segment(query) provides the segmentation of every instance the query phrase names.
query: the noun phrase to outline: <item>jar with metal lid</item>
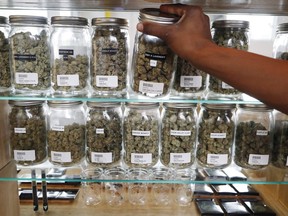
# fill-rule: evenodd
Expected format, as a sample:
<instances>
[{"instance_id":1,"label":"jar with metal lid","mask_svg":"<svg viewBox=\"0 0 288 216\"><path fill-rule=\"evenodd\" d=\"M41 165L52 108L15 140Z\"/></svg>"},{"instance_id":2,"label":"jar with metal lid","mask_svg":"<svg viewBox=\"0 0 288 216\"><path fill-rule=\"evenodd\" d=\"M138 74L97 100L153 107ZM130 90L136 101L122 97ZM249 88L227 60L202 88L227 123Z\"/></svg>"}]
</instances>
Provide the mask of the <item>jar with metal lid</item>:
<instances>
[{"instance_id":1,"label":"jar with metal lid","mask_svg":"<svg viewBox=\"0 0 288 216\"><path fill-rule=\"evenodd\" d=\"M120 102L99 102L87 101L87 108L86 133L87 145L87 152L86 157L88 162L96 166L107 167L119 163L121 159L122 147L122 107Z\"/></svg>"},{"instance_id":2,"label":"jar with metal lid","mask_svg":"<svg viewBox=\"0 0 288 216\"><path fill-rule=\"evenodd\" d=\"M288 23L282 23L277 26L276 35L273 45L273 57L277 59L288 60Z\"/></svg>"},{"instance_id":3,"label":"jar with metal lid","mask_svg":"<svg viewBox=\"0 0 288 216\"><path fill-rule=\"evenodd\" d=\"M129 49L128 44L129 39L128 28L128 19L109 17L103 17L99 18L92 18L92 26L93 30L92 37L92 57L91 84L93 90L92 94L100 96L111 96L122 97L126 96L127 91L128 59L128 53Z\"/></svg>"},{"instance_id":4,"label":"jar with metal lid","mask_svg":"<svg viewBox=\"0 0 288 216\"><path fill-rule=\"evenodd\" d=\"M171 96L181 97L185 98L198 99L204 98L205 96L207 86L207 82L209 77L208 74L203 71L199 70L186 60L178 56L177 59L177 64L176 68L175 79L171 93Z\"/></svg>"},{"instance_id":5,"label":"jar with metal lid","mask_svg":"<svg viewBox=\"0 0 288 216\"><path fill-rule=\"evenodd\" d=\"M273 124L272 117L272 109L264 104L239 104L236 114L237 115L236 126L235 144L234 161L237 165L243 168L252 169L259 169L267 167L269 164L271 159L272 145L272 128Z\"/></svg>"},{"instance_id":6,"label":"jar with metal lid","mask_svg":"<svg viewBox=\"0 0 288 216\"><path fill-rule=\"evenodd\" d=\"M141 32L137 31L136 33L135 42L132 61L131 88L136 95L142 95L150 97L162 97L169 95L174 79L174 75L176 67L176 56L163 40L155 36L145 34ZM179 17L172 15L160 12L159 9L151 8L145 8L140 10L139 21L147 21L165 24L168 25L173 23L177 21Z\"/></svg>"},{"instance_id":7,"label":"jar with metal lid","mask_svg":"<svg viewBox=\"0 0 288 216\"><path fill-rule=\"evenodd\" d=\"M272 157L271 161L273 166L284 169L288 169L288 115L277 110L273 110L274 129L273 136L273 144Z\"/></svg>"},{"instance_id":8,"label":"jar with metal lid","mask_svg":"<svg viewBox=\"0 0 288 216\"><path fill-rule=\"evenodd\" d=\"M59 100L55 101L48 101L49 110L48 115L47 141L48 143L48 152L49 160L52 164L66 166L73 165L81 162L85 155L85 122L86 124L85 113L82 101L64 101Z\"/></svg>"},{"instance_id":9,"label":"jar with metal lid","mask_svg":"<svg viewBox=\"0 0 288 216\"><path fill-rule=\"evenodd\" d=\"M10 144L11 154L17 164L22 165L33 165L38 164L44 161L47 157L46 132L46 118L44 106L45 102L36 100L29 101L23 100L24 101L9 100L10 109L9 114L10 136Z\"/></svg>"},{"instance_id":10,"label":"jar with metal lid","mask_svg":"<svg viewBox=\"0 0 288 216\"><path fill-rule=\"evenodd\" d=\"M8 23L8 19L6 17L0 16L0 92L6 92L11 90L11 77L9 61L9 34L10 28Z\"/></svg>"},{"instance_id":11,"label":"jar with metal lid","mask_svg":"<svg viewBox=\"0 0 288 216\"><path fill-rule=\"evenodd\" d=\"M217 20L212 23L212 29L213 41L219 46L221 46L241 50L248 51L249 45L248 31L249 29L249 22L241 20ZM219 79L213 76L210 76L209 81L209 85L208 89L209 91L207 95L208 98L213 98L238 99L242 99L242 93L236 89Z\"/></svg>"},{"instance_id":12,"label":"jar with metal lid","mask_svg":"<svg viewBox=\"0 0 288 216\"><path fill-rule=\"evenodd\" d=\"M199 165L204 167L219 168L223 168L229 166L232 160L232 148L234 140L235 120L235 112L236 104L221 104L217 103L213 104L208 104L204 103L201 107L198 123L198 140L196 154L196 158Z\"/></svg>"},{"instance_id":13,"label":"jar with metal lid","mask_svg":"<svg viewBox=\"0 0 288 216\"><path fill-rule=\"evenodd\" d=\"M197 115L196 110L197 104L187 103L174 103L164 103L162 109L161 113L162 117L162 137L160 147L161 151L160 155L160 159L163 165L173 168L187 168L191 166L194 162L195 156L196 134L197 128L196 121L197 123Z\"/></svg>"},{"instance_id":14,"label":"jar with metal lid","mask_svg":"<svg viewBox=\"0 0 288 216\"><path fill-rule=\"evenodd\" d=\"M130 102L125 105L124 117L123 130L124 134L123 138L124 146L124 161L128 167L151 167L157 163L159 158L160 129L160 116L159 103L149 102Z\"/></svg>"},{"instance_id":15,"label":"jar with metal lid","mask_svg":"<svg viewBox=\"0 0 288 216\"><path fill-rule=\"evenodd\" d=\"M51 85L50 72L50 60L49 31L47 17L23 15L13 15L9 17L11 28L9 36L10 42L10 66L12 77L12 86L14 89L16 94L31 95L44 95L48 93Z\"/></svg>"},{"instance_id":16,"label":"jar with metal lid","mask_svg":"<svg viewBox=\"0 0 288 216\"><path fill-rule=\"evenodd\" d=\"M51 50L52 84L53 94L56 96L85 96L88 92L88 88L90 69L91 38L89 33L88 20L82 17L64 16L55 16L51 18L51 25L52 29L51 36Z\"/></svg>"}]
</instances>

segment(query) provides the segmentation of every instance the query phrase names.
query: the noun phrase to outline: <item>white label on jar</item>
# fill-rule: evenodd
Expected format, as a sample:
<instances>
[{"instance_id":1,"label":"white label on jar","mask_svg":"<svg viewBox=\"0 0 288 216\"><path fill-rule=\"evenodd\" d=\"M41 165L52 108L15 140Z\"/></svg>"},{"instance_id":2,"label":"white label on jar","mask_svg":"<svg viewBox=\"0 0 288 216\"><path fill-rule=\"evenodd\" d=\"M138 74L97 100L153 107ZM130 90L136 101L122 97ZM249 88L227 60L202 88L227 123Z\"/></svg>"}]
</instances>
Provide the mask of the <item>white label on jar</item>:
<instances>
[{"instance_id":1,"label":"white label on jar","mask_svg":"<svg viewBox=\"0 0 288 216\"><path fill-rule=\"evenodd\" d=\"M55 162L65 163L69 163L72 162L71 153L72 152L61 152L51 151L51 160Z\"/></svg>"},{"instance_id":2,"label":"white label on jar","mask_svg":"<svg viewBox=\"0 0 288 216\"><path fill-rule=\"evenodd\" d=\"M174 130L170 130L170 135L173 136L191 136L191 131L184 131Z\"/></svg>"},{"instance_id":3,"label":"white label on jar","mask_svg":"<svg viewBox=\"0 0 288 216\"><path fill-rule=\"evenodd\" d=\"M77 74L73 74L75 75L57 75L57 85L60 86L79 86L79 75Z\"/></svg>"},{"instance_id":4,"label":"white label on jar","mask_svg":"<svg viewBox=\"0 0 288 216\"><path fill-rule=\"evenodd\" d=\"M23 134L27 133L26 132L26 128L14 128L14 133Z\"/></svg>"},{"instance_id":5,"label":"white label on jar","mask_svg":"<svg viewBox=\"0 0 288 216\"><path fill-rule=\"evenodd\" d=\"M191 161L191 153L170 153L170 163L182 164L183 163L190 163Z\"/></svg>"},{"instance_id":6,"label":"white label on jar","mask_svg":"<svg viewBox=\"0 0 288 216\"><path fill-rule=\"evenodd\" d=\"M104 134L104 128L96 128L96 134Z\"/></svg>"},{"instance_id":7,"label":"white label on jar","mask_svg":"<svg viewBox=\"0 0 288 216\"><path fill-rule=\"evenodd\" d=\"M164 83L147 82L142 80L140 80L139 87L139 91L144 93L159 94L163 94L164 84Z\"/></svg>"},{"instance_id":8,"label":"white label on jar","mask_svg":"<svg viewBox=\"0 0 288 216\"><path fill-rule=\"evenodd\" d=\"M253 165L268 165L269 161L269 155L252 154L251 154L249 156L248 164Z\"/></svg>"},{"instance_id":9,"label":"white label on jar","mask_svg":"<svg viewBox=\"0 0 288 216\"><path fill-rule=\"evenodd\" d=\"M150 131L146 131L132 130L132 135L135 136L150 136L151 135Z\"/></svg>"},{"instance_id":10,"label":"white label on jar","mask_svg":"<svg viewBox=\"0 0 288 216\"><path fill-rule=\"evenodd\" d=\"M150 62L150 66L152 67L156 67L157 65L157 60L155 60L151 59Z\"/></svg>"},{"instance_id":11,"label":"white label on jar","mask_svg":"<svg viewBox=\"0 0 288 216\"><path fill-rule=\"evenodd\" d=\"M131 163L134 164L148 164L152 163L152 155L151 153L143 154L135 153L131 153Z\"/></svg>"},{"instance_id":12,"label":"white label on jar","mask_svg":"<svg viewBox=\"0 0 288 216\"><path fill-rule=\"evenodd\" d=\"M257 130L256 133L257 136L267 136L268 135L268 131L266 130Z\"/></svg>"},{"instance_id":13,"label":"white label on jar","mask_svg":"<svg viewBox=\"0 0 288 216\"><path fill-rule=\"evenodd\" d=\"M112 152L103 153L101 152L91 152L91 161L94 163L112 163Z\"/></svg>"},{"instance_id":14,"label":"white label on jar","mask_svg":"<svg viewBox=\"0 0 288 216\"><path fill-rule=\"evenodd\" d=\"M287 155L286 162L286 166L288 166L288 157Z\"/></svg>"},{"instance_id":15,"label":"white label on jar","mask_svg":"<svg viewBox=\"0 0 288 216\"><path fill-rule=\"evenodd\" d=\"M207 157L207 162L208 164L219 165L227 164L228 162L228 154L208 154Z\"/></svg>"},{"instance_id":16,"label":"white label on jar","mask_svg":"<svg viewBox=\"0 0 288 216\"><path fill-rule=\"evenodd\" d=\"M180 87L191 88L198 88L202 86L202 76L181 76L180 79Z\"/></svg>"},{"instance_id":17,"label":"white label on jar","mask_svg":"<svg viewBox=\"0 0 288 216\"><path fill-rule=\"evenodd\" d=\"M233 89L233 87L224 82L222 82L222 89Z\"/></svg>"},{"instance_id":18,"label":"white label on jar","mask_svg":"<svg viewBox=\"0 0 288 216\"><path fill-rule=\"evenodd\" d=\"M36 158L35 154L35 150L14 150L14 159L18 161L34 161Z\"/></svg>"},{"instance_id":19,"label":"white label on jar","mask_svg":"<svg viewBox=\"0 0 288 216\"><path fill-rule=\"evenodd\" d=\"M64 132L64 126L56 125L55 125L50 128L54 131L57 131Z\"/></svg>"},{"instance_id":20,"label":"white label on jar","mask_svg":"<svg viewBox=\"0 0 288 216\"><path fill-rule=\"evenodd\" d=\"M28 73L16 72L15 75L15 82L18 84L26 84L37 85L38 83L38 74L36 73Z\"/></svg>"},{"instance_id":21,"label":"white label on jar","mask_svg":"<svg viewBox=\"0 0 288 216\"><path fill-rule=\"evenodd\" d=\"M226 133L210 133L210 138L221 139L227 138L226 137Z\"/></svg>"},{"instance_id":22,"label":"white label on jar","mask_svg":"<svg viewBox=\"0 0 288 216\"><path fill-rule=\"evenodd\" d=\"M96 76L96 86L99 87L107 87L114 88L118 87L118 76Z\"/></svg>"}]
</instances>

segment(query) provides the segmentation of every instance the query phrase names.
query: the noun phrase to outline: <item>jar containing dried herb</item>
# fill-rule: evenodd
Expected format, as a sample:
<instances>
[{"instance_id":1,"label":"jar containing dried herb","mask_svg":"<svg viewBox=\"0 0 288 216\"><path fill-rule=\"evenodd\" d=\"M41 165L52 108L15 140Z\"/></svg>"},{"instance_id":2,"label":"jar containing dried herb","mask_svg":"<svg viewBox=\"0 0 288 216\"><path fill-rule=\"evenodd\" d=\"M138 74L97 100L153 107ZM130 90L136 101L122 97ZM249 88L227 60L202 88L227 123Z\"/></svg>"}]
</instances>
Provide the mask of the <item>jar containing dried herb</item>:
<instances>
[{"instance_id":1,"label":"jar containing dried herb","mask_svg":"<svg viewBox=\"0 0 288 216\"><path fill-rule=\"evenodd\" d=\"M109 166L114 165L120 162L122 150L122 106L120 102L99 102L87 101L87 113L86 130L87 148L87 152L86 156L89 163L97 166L105 167Z\"/></svg>"},{"instance_id":2,"label":"jar containing dried herb","mask_svg":"<svg viewBox=\"0 0 288 216\"><path fill-rule=\"evenodd\" d=\"M277 59L288 60L288 23L282 23L277 26L276 36L273 45L273 57Z\"/></svg>"},{"instance_id":3,"label":"jar containing dried herb","mask_svg":"<svg viewBox=\"0 0 288 216\"><path fill-rule=\"evenodd\" d=\"M231 164L232 158L232 148L234 139L235 121L235 112L236 104L225 104L213 103L209 104L203 103L199 114L198 129L198 140L196 154L196 158L199 165L205 167L218 168L222 168L226 167Z\"/></svg>"},{"instance_id":4,"label":"jar containing dried herb","mask_svg":"<svg viewBox=\"0 0 288 216\"><path fill-rule=\"evenodd\" d=\"M177 64L175 76L175 79L172 90L171 95L178 97L188 98L193 99L200 99L205 97L206 89L207 88L208 74L198 69L186 60L178 56L177 59Z\"/></svg>"},{"instance_id":5,"label":"jar containing dried herb","mask_svg":"<svg viewBox=\"0 0 288 216\"><path fill-rule=\"evenodd\" d=\"M130 102L125 104L124 118L123 129L124 135L123 139L125 152L124 155L124 161L128 167L151 167L157 163L159 158L160 127L160 118L159 103L149 102Z\"/></svg>"},{"instance_id":6,"label":"jar containing dried herb","mask_svg":"<svg viewBox=\"0 0 288 216\"><path fill-rule=\"evenodd\" d=\"M48 115L47 141L48 143L48 154L50 162L56 165L68 166L76 164L81 162L85 155L85 125L86 121L85 116L85 112L83 106L83 102L79 101L70 101L56 100L54 101L48 101L49 110Z\"/></svg>"},{"instance_id":7,"label":"jar containing dried herb","mask_svg":"<svg viewBox=\"0 0 288 216\"><path fill-rule=\"evenodd\" d=\"M44 101L40 101L36 100L30 101L22 100L24 101L9 100L10 110L9 114L10 134L10 142L11 154L15 161L20 165L32 165L40 163L44 161L47 157L46 132L46 117L44 109Z\"/></svg>"},{"instance_id":8,"label":"jar containing dried herb","mask_svg":"<svg viewBox=\"0 0 288 216\"><path fill-rule=\"evenodd\" d=\"M16 94L33 95L45 95L50 89L51 84L50 75L50 57L49 34L48 22L46 17L23 15L13 15L9 17L11 28L9 36L10 40L10 57L12 80L12 86L14 89Z\"/></svg>"},{"instance_id":9,"label":"jar containing dried herb","mask_svg":"<svg viewBox=\"0 0 288 216\"><path fill-rule=\"evenodd\" d=\"M157 37L150 35L145 34L138 31L136 34L132 64L131 85L131 90L138 95L142 95L150 97L156 97L165 96L169 94L174 80L174 76L176 65L176 56L173 52L167 45L164 41ZM160 12L159 9L149 8L145 8L140 10L139 21L147 21L165 24L169 25L177 21L179 17L164 13Z\"/></svg>"},{"instance_id":10,"label":"jar containing dried herb","mask_svg":"<svg viewBox=\"0 0 288 216\"><path fill-rule=\"evenodd\" d=\"M162 117L162 136L160 148L161 150L160 157L162 164L169 167L180 168L186 168L191 166L194 162L195 157L196 133L196 127L197 115L196 110L197 104L187 103L174 103L170 102L168 103L164 103L162 109L161 113Z\"/></svg>"},{"instance_id":11,"label":"jar containing dried herb","mask_svg":"<svg viewBox=\"0 0 288 216\"><path fill-rule=\"evenodd\" d=\"M9 61L9 34L10 28L8 24L8 20L6 17L0 16L0 92L6 92L11 90L11 77Z\"/></svg>"},{"instance_id":12,"label":"jar containing dried herb","mask_svg":"<svg viewBox=\"0 0 288 216\"><path fill-rule=\"evenodd\" d=\"M284 169L288 169L288 115L277 110L274 110L273 112L274 126L273 141L272 160L272 164L276 167Z\"/></svg>"},{"instance_id":13,"label":"jar containing dried herb","mask_svg":"<svg viewBox=\"0 0 288 216\"><path fill-rule=\"evenodd\" d=\"M85 96L88 92L88 86L90 70L90 55L91 39L87 19L82 17L64 16L55 16L51 18L52 31L51 34L51 54L52 76L52 84L53 94L56 96Z\"/></svg>"},{"instance_id":14,"label":"jar containing dried herb","mask_svg":"<svg viewBox=\"0 0 288 216\"><path fill-rule=\"evenodd\" d=\"M128 31L128 19L109 17L102 17L98 18L92 18L92 26L93 30L92 37L92 60L91 81L91 85L93 90L93 94L100 96L108 96L125 97L127 90L128 59L128 42L129 38Z\"/></svg>"},{"instance_id":15,"label":"jar containing dried herb","mask_svg":"<svg viewBox=\"0 0 288 216\"><path fill-rule=\"evenodd\" d=\"M212 27L213 41L219 46L221 46L241 50L248 51L249 45L249 36L248 38L249 23L248 21L238 20L217 20L212 23ZM242 93L221 80L213 76L210 76L209 81L209 86L208 90L209 90L207 97L210 98L214 98L237 99L242 99Z\"/></svg>"},{"instance_id":16,"label":"jar containing dried herb","mask_svg":"<svg viewBox=\"0 0 288 216\"><path fill-rule=\"evenodd\" d=\"M267 167L269 164L271 159L272 145L272 109L264 104L239 104L236 115L237 115L237 123L235 141L235 145L234 162L239 166L243 168L252 169L259 169Z\"/></svg>"}]
</instances>

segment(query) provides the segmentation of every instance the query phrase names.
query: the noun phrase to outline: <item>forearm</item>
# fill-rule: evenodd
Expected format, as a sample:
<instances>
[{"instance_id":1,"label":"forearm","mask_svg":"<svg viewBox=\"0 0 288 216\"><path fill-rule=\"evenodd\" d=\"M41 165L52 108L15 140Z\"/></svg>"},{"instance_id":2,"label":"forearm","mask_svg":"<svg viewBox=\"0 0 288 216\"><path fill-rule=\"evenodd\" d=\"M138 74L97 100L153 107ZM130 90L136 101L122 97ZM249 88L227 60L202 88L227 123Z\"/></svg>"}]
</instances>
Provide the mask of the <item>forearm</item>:
<instances>
[{"instance_id":1,"label":"forearm","mask_svg":"<svg viewBox=\"0 0 288 216\"><path fill-rule=\"evenodd\" d=\"M258 99L264 103L271 106L276 109L288 113L288 61L277 60L248 52L236 50L231 48L218 47L217 45L210 45L204 49L198 50L197 55L192 55L190 60L196 67L220 79L241 91L250 95Z\"/></svg>"}]
</instances>

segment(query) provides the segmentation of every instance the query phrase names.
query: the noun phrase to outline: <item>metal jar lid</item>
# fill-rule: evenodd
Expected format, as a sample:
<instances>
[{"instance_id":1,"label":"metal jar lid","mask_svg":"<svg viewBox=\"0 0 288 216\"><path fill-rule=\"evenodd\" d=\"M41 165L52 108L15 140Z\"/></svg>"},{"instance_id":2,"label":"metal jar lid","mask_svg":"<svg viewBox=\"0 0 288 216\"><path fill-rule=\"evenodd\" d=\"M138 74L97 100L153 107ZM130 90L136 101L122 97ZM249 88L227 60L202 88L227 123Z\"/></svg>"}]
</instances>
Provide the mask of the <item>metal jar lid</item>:
<instances>
[{"instance_id":1,"label":"metal jar lid","mask_svg":"<svg viewBox=\"0 0 288 216\"><path fill-rule=\"evenodd\" d=\"M8 24L8 20L7 17L1 16L0 17L0 24Z\"/></svg>"},{"instance_id":2,"label":"metal jar lid","mask_svg":"<svg viewBox=\"0 0 288 216\"><path fill-rule=\"evenodd\" d=\"M97 18L93 18L91 22L91 25L96 26L110 25L113 26L123 26L128 27L128 20L123 18L107 17L101 17Z\"/></svg>"},{"instance_id":3,"label":"metal jar lid","mask_svg":"<svg viewBox=\"0 0 288 216\"><path fill-rule=\"evenodd\" d=\"M103 108L110 108L110 107L112 108L117 107L121 105L121 102L99 102L91 101L87 101L87 105L88 107Z\"/></svg>"},{"instance_id":4,"label":"metal jar lid","mask_svg":"<svg viewBox=\"0 0 288 216\"><path fill-rule=\"evenodd\" d=\"M284 32L288 31L288 23L282 23L278 25L277 28L276 32Z\"/></svg>"},{"instance_id":5,"label":"metal jar lid","mask_svg":"<svg viewBox=\"0 0 288 216\"><path fill-rule=\"evenodd\" d=\"M239 104L238 106L239 108L251 111L271 111L274 109L264 104L260 103L261 104Z\"/></svg>"},{"instance_id":6,"label":"metal jar lid","mask_svg":"<svg viewBox=\"0 0 288 216\"><path fill-rule=\"evenodd\" d=\"M154 22L166 24L170 24L174 23L178 21L180 17L175 15L162 12L157 8L144 8L140 10L139 16L139 20L144 21L142 20L146 20Z\"/></svg>"},{"instance_id":7,"label":"metal jar lid","mask_svg":"<svg viewBox=\"0 0 288 216\"><path fill-rule=\"evenodd\" d=\"M127 101L126 106L133 108L142 109L146 109L159 107L159 102L128 102Z\"/></svg>"},{"instance_id":8,"label":"metal jar lid","mask_svg":"<svg viewBox=\"0 0 288 216\"><path fill-rule=\"evenodd\" d=\"M48 24L48 19L46 17L38 16L22 15L13 15L9 16L9 22L12 24L18 24L16 23L21 24Z\"/></svg>"},{"instance_id":9,"label":"metal jar lid","mask_svg":"<svg viewBox=\"0 0 288 216\"><path fill-rule=\"evenodd\" d=\"M213 28L241 28L248 29L249 27L249 23L248 21L238 20L217 20L213 22L212 27Z\"/></svg>"},{"instance_id":10,"label":"metal jar lid","mask_svg":"<svg viewBox=\"0 0 288 216\"><path fill-rule=\"evenodd\" d=\"M176 103L170 102L166 102L162 104L164 105L163 106L170 108L180 108L178 109L185 108L193 108L197 107L197 104L195 103Z\"/></svg>"},{"instance_id":11,"label":"metal jar lid","mask_svg":"<svg viewBox=\"0 0 288 216\"><path fill-rule=\"evenodd\" d=\"M66 16L53 16L51 19L51 24L54 25L58 25L56 24L63 25L68 25L83 26L87 26L88 24L88 20L86 18L82 17Z\"/></svg>"},{"instance_id":12,"label":"metal jar lid","mask_svg":"<svg viewBox=\"0 0 288 216\"><path fill-rule=\"evenodd\" d=\"M219 110L227 110L234 109L236 108L236 104L230 103L224 104L226 103L214 103L216 104L212 103L211 104L209 103L205 103L201 105L203 106L203 107L208 109Z\"/></svg>"},{"instance_id":13,"label":"metal jar lid","mask_svg":"<svg viewBox=\"0 0 288 216\"><path fill-rule=\"evenodd\" d=\"M44 101L38 100L10 100L8 101L9 105L14 106L31 106L40 105L44 103Z\"/></svg>"},{"instance_id":14,"label":"metal jar lid","mask_svg":"<svg viewBox=\"0 0 288 216\"><path fill-rule=\"evenodd\" d=\"M65 100L67 101L63 100L50 100L52 101L48 101L49 108L50 107L70 107L83 104L83 102L81 101L76 101L70 100L72 101Z\"/></svg>"}]
</instances>

